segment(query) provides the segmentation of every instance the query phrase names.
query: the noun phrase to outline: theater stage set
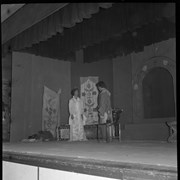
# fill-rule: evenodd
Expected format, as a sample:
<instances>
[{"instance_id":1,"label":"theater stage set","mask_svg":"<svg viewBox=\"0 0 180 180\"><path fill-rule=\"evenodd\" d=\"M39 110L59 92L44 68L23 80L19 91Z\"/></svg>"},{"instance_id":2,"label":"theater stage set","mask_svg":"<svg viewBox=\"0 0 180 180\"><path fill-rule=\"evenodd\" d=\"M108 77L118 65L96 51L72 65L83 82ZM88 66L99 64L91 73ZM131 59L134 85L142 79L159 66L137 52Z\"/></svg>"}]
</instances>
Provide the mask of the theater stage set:
<instances>
[{"instance_id":1,"label":"theater stage set","mask_svg":"<svg viewBox=\"0 0 180 180\"><path fill-rule=\"evenodd\" d=\"M175 24L175 4L171 3L55 3L51 4L31 4L21 5L19 9L1 22L2 26L2 62L3 84L3 101L4 105L3 120L3 180L41 180L58 179L69 180L73 179L102 180L110 179L133 180L137 179L172 180L177 179L177 156L176 133L176 47ZM88 141L82 142L68 142L68 101L71 97L70 92L72 88L77 87L81 90L81 96L86 97L84 81L92 84L99 80L104 81L111 94L112 108L123 110L118 119L118 128L115 135L120 136L112 139L112 141L104 142L97 140L97 123L88 121L85 128ZM21 142L25 139L43 129L43 102L44 86L57 93L60 88L59 107L58 136L56 140L47 142ZM94 117L94 104L89 107L88 113ZM97 95L94 90L90 93L93 103Z\"/></svg>"}]
</instances>

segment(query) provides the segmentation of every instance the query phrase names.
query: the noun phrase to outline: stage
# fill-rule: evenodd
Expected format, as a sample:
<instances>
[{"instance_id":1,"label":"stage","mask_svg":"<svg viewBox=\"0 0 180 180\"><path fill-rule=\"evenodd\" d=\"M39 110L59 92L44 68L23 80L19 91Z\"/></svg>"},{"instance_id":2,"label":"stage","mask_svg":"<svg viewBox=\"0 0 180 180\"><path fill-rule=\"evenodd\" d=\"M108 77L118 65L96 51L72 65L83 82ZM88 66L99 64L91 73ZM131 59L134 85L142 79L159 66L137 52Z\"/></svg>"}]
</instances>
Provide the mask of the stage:
<instances>
[{"instance_id":1,"label":"stage","mask_svg":"<svg viewBox=\"0 0 180 180\"><path fill-rule=\"evenodd\" d=\"M84 142L70 142L66 141L54 142L21 143L3 143L3 160L13 162L32 165L36 166L62 170L87 174L112 178L121 179L125 178L130 179L134 177L141 179L162 179L163 176L166 179L177 179L177 146L175 143L157 142L120 142L116 141L109 143L102 142L98 142L94 140Z\"/></svg>"}]
</instances>

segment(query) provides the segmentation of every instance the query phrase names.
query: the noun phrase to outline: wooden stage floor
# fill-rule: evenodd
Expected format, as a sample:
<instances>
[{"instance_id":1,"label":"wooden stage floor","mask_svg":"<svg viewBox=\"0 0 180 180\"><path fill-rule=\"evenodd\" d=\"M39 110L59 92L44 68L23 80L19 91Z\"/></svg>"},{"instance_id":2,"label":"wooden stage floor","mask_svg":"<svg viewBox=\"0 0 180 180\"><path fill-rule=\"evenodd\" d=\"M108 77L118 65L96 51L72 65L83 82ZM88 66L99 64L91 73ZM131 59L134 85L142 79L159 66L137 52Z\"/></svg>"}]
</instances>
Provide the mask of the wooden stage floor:
<instances>
[{"instance_id":1,"label":"wooden stage floor","mask_svg":"<svg viewBox=\"0 0 180 180\"><path fill-rule=\"evenodd\" d=\"M110 143L103 142L99 142L92 140L85 142L70 142L66 141L54 142L47 142L25 143L3 143L3 160L13 162L13 157L15 162L22 162L27 160L32 165L31 160L36 161L36 159L44 158L44 160L40 159L37 166L48 165L44 167L50 167L58 169L67 170L67 171L72 168L72 171L76 171L80 173L87 173L101 176L105 172L107 171L107 176L115 178L120 177L124 177L124 173L128 174L138 173L142 170L145 171L140 174L142 178L147 177L151 178L150 175L155 179L161 179L164 175L165 179L176 179L177 173L177 146L175 143L155 142L119 142L114 141ZM153 174L155 172L161 178L156 178ZM127 168L128 172L124 170ZM100 170L102 171L100 175Z\"/></svg>"},{"instance_id":2,"label":"wooden stage floor","mask_svg":"<svg viewBox=\"0 0 180 180\"><path fill-rule=\"evenodd\" d=\"M120 162L139 163L144 164L177 167L177 147L175 143L150 142L113 142L109 143L101 142L99 143L93 140L85 142L69 142L65 141L57 142L48 142L26 143L3 143L3 151L25 153L30 154L28 155L34 154L49 155L58 156L71 157L80 158L104 160Z\"/></svg>"}]
</instances>

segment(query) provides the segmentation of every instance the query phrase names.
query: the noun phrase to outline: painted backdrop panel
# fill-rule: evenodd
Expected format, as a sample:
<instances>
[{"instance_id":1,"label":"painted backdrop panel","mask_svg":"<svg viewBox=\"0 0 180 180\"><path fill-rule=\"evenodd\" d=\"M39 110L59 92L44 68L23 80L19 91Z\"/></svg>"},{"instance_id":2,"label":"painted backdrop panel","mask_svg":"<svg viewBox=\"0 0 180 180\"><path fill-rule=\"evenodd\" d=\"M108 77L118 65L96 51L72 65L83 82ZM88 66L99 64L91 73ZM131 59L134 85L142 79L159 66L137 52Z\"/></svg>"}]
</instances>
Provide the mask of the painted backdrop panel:
<instances>
[{"instance_id":1,"label":"painted backdrop panel","mask_svg":"<svg viewBox=\"0 0 180 180\"><path fill-rule=\"evenodd\" d=\"M56 127L59 126L60 122L60 96L61 90L59 89L58 93L57 93L50 89L45 86L44 89L43 101L42 118L42 130L45 131L50 131L55 138L56 136Z\"/></svg>"},{"instance_id":2,"label":"painted backdrop panel","mask_svg":"<svg viewBox=\"0 0 180 180\"><path fill-rule=\"evenodd\" d=\"M96 83L98 82L99 78L97 77L80 77L81 91L81 99L83 100L85 111L85 115L87 119L86 120L86 124L94 124L98 122L98 112L96 111L97 103L98 91L96 87Z\"/></svg>"}]
</instances>

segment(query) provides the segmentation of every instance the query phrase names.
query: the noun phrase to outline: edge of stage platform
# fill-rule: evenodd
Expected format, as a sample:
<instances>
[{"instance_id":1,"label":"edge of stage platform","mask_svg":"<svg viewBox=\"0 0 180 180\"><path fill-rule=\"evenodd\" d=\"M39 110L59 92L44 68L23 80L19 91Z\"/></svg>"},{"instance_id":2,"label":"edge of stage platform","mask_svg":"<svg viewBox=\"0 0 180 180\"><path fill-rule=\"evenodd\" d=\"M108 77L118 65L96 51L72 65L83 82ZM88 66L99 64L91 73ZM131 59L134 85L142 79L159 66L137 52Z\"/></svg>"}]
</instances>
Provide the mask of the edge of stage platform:
<instances>
[{"instance_id":1,"label":"edge of stage platform","mask_svg":"<svg viewBox=\"0 0 180 180\"><path fill-rule=\"evenodd\" d=\"M46 155L34 154L17 152L3 151L3 161L18 163L35 166L61 170L85 174L98 176L111 178L118 179L123 179L130 180L138 178L139 179L157 179L169 179L173 180L177 179L177 168L175 167L170 167L154 165L140 164L132 163L128 163L109 161L95 160L83 158L78 158L58 156Z\"/></svg>"}]
</instances>

